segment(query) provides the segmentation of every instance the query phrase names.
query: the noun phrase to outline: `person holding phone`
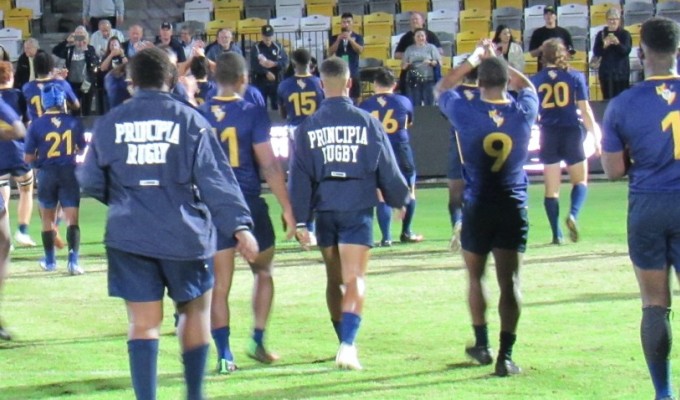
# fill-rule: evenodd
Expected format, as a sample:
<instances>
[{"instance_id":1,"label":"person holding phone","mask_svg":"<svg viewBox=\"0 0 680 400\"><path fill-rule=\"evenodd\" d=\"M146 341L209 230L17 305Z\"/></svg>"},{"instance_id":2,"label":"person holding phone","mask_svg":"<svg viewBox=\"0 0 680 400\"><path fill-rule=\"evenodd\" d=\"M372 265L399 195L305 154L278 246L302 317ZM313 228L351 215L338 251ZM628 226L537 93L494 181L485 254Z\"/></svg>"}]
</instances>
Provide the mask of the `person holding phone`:
<instances>
[{"instance_id":1,"label":"person holding phone","mask_svg":"<svg viewBox=\"0 0 680 400\"><path fill-rule=\"evenodd\" d=\"M87 116L91 114L92 103L94 91L93 88L96 82L96 71L99 65L99 58L94 47L89 44L89 35L85 27L81 25L77 27L65 40L55 46L52 51L55 56L65 59L65 64L67 71L66 78L81 103L82 116Z\"/></svg>"},{"instance_id":2,"label":"person holding phone","mask_svg":"<svg viewBox=\"0 0 680 400\"><path fill-rule=\"evenodd\" d=\"M597 34L593 47L593 61L591 61L591 66L597 66L599 80L603 97L606 100L616 96L630 86L630 70L629 57L632 47L632 38L630 33L621 26L621 17L620 12L617 8L612 8L607 11L606 17L608 25Z\"/></svg>"},{"instance_id":3,"label":"person holding phone","mask_svg":"<svg viewBox=\"0 0 680 400\"><path fill-rule=\"evenodd\" d=\"M359 59L362 52L363 52L364 40L362 36L352 31L353 21L353 15L350 13L344 13L341 17L341 33L333 36L330 41L331 44L328 50L328 55L334 55L344 60L349 65L351 79L350 96L356 105L361 93L361 85L359 71Z\"/></svg>"}]
</instances>

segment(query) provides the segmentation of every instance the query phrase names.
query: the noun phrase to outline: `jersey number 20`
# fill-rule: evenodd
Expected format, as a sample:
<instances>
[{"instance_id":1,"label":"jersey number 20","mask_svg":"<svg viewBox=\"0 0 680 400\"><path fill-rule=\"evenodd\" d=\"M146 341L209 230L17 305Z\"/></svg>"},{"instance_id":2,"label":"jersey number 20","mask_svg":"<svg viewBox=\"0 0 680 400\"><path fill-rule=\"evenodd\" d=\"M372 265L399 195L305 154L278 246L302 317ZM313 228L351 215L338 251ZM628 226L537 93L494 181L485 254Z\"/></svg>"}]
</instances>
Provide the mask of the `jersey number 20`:
<instances>
[{"instance_id":1,"label":"jersey number 20","mask_svg":"<svg viewBox=\"0 0 680 400\"><path fill-rule=\"evenodd\" d=\"M493 132L486 136L483 141L483 148L486 154L496 159L495 160L491 168L492 173L500 171L511 152L513 145L512 138L507 134L500 132Z\"/></svg>"},{"instance_id":2,"label":"jersey number 20","mask_svg":"<svg viewBox=\"0 0 680 400\"><path fill-rule=\"evenodd\" d=\"M566 82L558 82L553 85L546 83L540 85L538 89L539 93L545 91L545 95L541 104L542 108L546 109L550 108L567 106L569 102L569 87Z\"/></svg>"}]
</instances>

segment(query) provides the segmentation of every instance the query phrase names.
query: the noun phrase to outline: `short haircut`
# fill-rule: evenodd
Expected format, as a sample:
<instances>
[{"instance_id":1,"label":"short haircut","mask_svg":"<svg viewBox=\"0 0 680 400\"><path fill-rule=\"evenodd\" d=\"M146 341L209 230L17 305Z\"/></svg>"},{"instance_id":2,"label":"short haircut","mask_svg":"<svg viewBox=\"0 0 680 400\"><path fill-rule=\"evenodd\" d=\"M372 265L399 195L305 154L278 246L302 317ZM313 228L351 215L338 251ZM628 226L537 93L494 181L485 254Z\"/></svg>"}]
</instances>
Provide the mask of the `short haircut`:
<instances>
[{"instance_id":1,"label":"short haircut","mask_svg":"<svg viewBox=\"0 0 680 400\"><path fill-rule=\"evenodd\" d=\"M341 15L341 20L344 19L352 19L353 21L353 14L348 12L346 12Z\"/></svg>"},{"instance_id":2,"label":"short haircut","mask_svg":"<svg viewBox=\"0 0 680 400\"><path fill-rule=\"evenodd\" d=\"M675 22L666 18L655 17L647 20L641 25L640 36L641 41L648 49L660 54L675 54L677 50L680 37L680 30Z\"/></svg>"},{"instance_id":3,"label":"short haircut","mask_svg":"<svg viewBox=\"0 0 680 400\"><path fill-rule=\"evenodd\" d=\"M38 50L35 55L33 61L35 74L39 76L44 76L49 74L52 70L54 66L54 61L51 55L43 50Z\"/></svg>"},{"instance_id":4,"label":"short haircut","mask_svg":"<svg viewBox=\"0 0 680 400\"><path fill-rule=\"evenodd\" d=\"M310 53L307 49L303 48L298 48L293 52L292 57L293 62L297 65L302 66L307 66L310 62L311 58L311 54Z\"/></svg>"},{"instance_id":5,"label":"short haircut","mask_svg":"<svg viewBox=\"0 0 680 400\"><path fill-rule=\"evenodd\" d=\"M384 67L380 67L375 71L373 80L374 84L387 88L391 87L395 84L396 80L393 72L388 68Z\"/></svg>"},{"instance_id":6,"label":"short haircut","mask_svg":"<svg viewBox=\"0 0 680 400\"><path fill-rule=\"evenodd\" d=\"M171 85L176 74L176 69L169 59L168 53L161 49L154 47L141 50L134 55L130 61L130 74L133 85L140 88L160 89L165 84Z\"/></svg>"},{"instance_id":7,"label":"short haircut","mask_svg":"<svg viewBox=\"0 0 680 400\"><path fill-rule=\"evenodd\" d=\"M247 66L244 58L240 54L233 52L224 52L217 58L215 74L215 79L219 84L226 85L236 85L242 77L248 73Z\"/></svg>"},{"instance_id":8,"label":"short haircut","mask_svg":"<svg viewBox=\"0 0 680 400\"><path fill-rule=\"evenodd\" d=\"M507 62L503 58L497 57L492 57L483 60L478 68L478 78L479 86L485 88L497 88L506 86L509 78Z\"/></svg>"},{"instance_id":9,"label":"short haircut","mask_svg":"<svg viewBox=\"0 0 680 400\"><path fill-rule=\"evenodd\" d=\"M335 78L349 79L350 75L349 68L347 64L343 59L336 56L334 56L326 59L322 62L319 69L322 79Z\"/></svg>"},{"instance_id":10,"label":"short haircut","mask_svg":"<svg viewBox=\"0 0 680 400\"><path fill-rule=\"evenodd\" d=\"M13 68L12 64L8 61L0 61L0 84L4 84L8 83L11 79L13 75Z\"/></svg>"},{"instance_id":11,"label":"short haircut","mask_svg":"<svg viewBox=\"0 0 680 400\"><path fill-rule=\"evenodd\" d=\"M190 68L191 74L197 79L202 79L208 77L209 66L207 58L203 56L195 57L191 58Z\"/></svg>"}]
</instances>

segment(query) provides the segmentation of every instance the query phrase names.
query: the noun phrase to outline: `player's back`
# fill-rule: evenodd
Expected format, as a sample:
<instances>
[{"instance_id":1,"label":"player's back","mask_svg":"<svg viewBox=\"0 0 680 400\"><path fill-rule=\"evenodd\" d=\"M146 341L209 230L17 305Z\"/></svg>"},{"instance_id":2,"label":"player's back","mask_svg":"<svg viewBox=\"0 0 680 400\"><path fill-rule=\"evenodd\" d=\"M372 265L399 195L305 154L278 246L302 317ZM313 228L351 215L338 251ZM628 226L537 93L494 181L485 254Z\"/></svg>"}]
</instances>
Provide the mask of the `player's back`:
<instances>
[{"instance_id":1,"label":"player's back","mask_svg":"<svg viewBox=\"0 0 680 400\"><path fill-rule=\"evenodd\" d=\"M628 146L633 163L630 169L630 191L639 193L680 192L680 77L669 77L660 79L652 78L638 84L620 94L610 101L605 114L605 138L603 142L603 150L609 152L623 150L622 144ZM620 141L615 148L611 148L611 140L615 135Z\"/></svg>"},{"instance_id":2,"label":"player's back","mask_svg":"<svg viewBox=\"0 0 680 400\"><path fill-rule=\"evenodd\" d=\"M581 72L569 69L569 70L553 67L547 67L531 78L531 80L538 93L540 104L540 124L543 126L577 126L581 123L578 111L577 101L586 100L588 99L587 87L585 81L585 77Z\"/></svg>"},{"instance_id":3,"label":"player's back","mask_svg":"<svg viewBox=\"0 0 680 400\"><path fill-rule=\"evenodd\" d=\"M0 170L9 169L24 165L24 139L20 139L18 140L0 141ZM9 88L0 90L0 95L2 98L0 102L3 106L13 110L19 117L23 112L14 108L18 103L19 99L23 99L21 92L16 89Z\"/></svg>"},{"instance_id":4,"label":"player's back","mask_svg":"<svg viewBox=\"0 0 680 400\"><path fill-rule=\"evenodd\" d=\"M270 141L270 134L271 124L266 109L255 105L239 97L214 97L199 108L213 127L233 170L235 175L244 194L250 196L259 196L261 192L259 169L257 165L253 145Z\"/></svg>"},{"instance_id":5,"label":"player's back","mask_svg":"<svg viewBox=\"0 0 680 400\"><path fill-rule=\"evenodd\" d=\"M37 155L35 167L42 168L57 166L75 166L77 152L85 147L84 130L82 123L79 118L60 112L48 111L41 116L33 120L28 130L26 144L26 151L31 153L35 150Z\"/></svg>"},{"instance_id":6,"label":"player's back","mask_svg":"<svg viewBox=\"0 0 680 400\"><path fill-rule=\"evenodd\" d=\"M311 75L296 75L285 79L279 85L277 95L285 107L288 125L299 126L305 119L316 111L324 97L319 77Z\"/></svg>"},{"instance_id":7,"label":"player's back","mask_svg":"<svg viewBox=\"0 0 680 400\"><path fill-rule=\"evenodd\" d=\"M391 143L409 143L409 137L407 129L413 118L413 106L409 99L404 96L397 94L377 94L367 99L360 104L360 108L364 109L381 122L386 133L387 133Z\"/></svg>"},{"instance_id":8,"label":"player's back","mask_svg":"<svg viewBox=\"0 0 680 400\"><path fill-rule=\"evenodd\" d=\"M49 78L45 79L36 79L27 83L21 88L26 102L26 113L30 121L42 115L45 111L43 105L42 106L41 93L42 87L49 83L53 83L59 85L64 91L67 101L73 102L76 98L76 97L69 83L62 79L54 78Z\"/></svg>"},{"instance_id":9,"label":"player's back","mask_svg":"<svg viewBox=\"0 0 680 400\"><path fill-rule=\"evenodd\" d=\"M4 88L0 90L0 96L19 116L24 116L26 112L26 100L23 94L20 89L14 88Z\"/></svg>"}]
</instances>

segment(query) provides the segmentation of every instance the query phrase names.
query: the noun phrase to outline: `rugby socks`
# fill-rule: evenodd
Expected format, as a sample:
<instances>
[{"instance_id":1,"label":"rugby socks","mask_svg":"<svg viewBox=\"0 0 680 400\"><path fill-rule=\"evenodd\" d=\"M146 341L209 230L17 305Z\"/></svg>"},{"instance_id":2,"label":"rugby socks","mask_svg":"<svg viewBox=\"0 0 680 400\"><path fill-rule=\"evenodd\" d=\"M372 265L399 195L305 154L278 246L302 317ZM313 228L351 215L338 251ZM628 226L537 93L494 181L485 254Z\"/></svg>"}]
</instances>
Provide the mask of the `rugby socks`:
<instances>
[{"instance_id":1,"label":"rugby socks","mask_svg":"<svg viewBox=\"0 0 680 400\"><path fill-rule=\"evenodd\" d=\"M306 223L307 230L311 233L315 232L315 222L316 221L312 220Z\"/></svg>"},{"instance_id":2,"label":"rugby socks","mask_svg":"<svg viewBox=\"0 0 680 400\"><path fill-rule=\"evenodd\" d=\"M376 207L376 213L378 222L382 235L382 241L392 241L391 234L391 208L385 202L380 202Z\"/></svg>"},{"instance_id":3,"label":"rugby socks","mask_svg":"<svg viewBox=\"0 0 680 400\"><path fill-rule=\"evenodd\" d=\"M331 320L334 330L337 336L339 342L342 342L342 334L341 327L342 325L341 321L337 321Z\"/></svg>"},{"instance_id":4,"label":"rugby socks","mask_svg":"<svg viewBox=\"0 0 680 400\"><path fill-rule=\"evenodd\" d=\"M128 349L129 361L132 383L137 400L156 400L157 375L158 339L145 340L141 339L127 341Z\"/></svg>"},{"instance_id":5,"label":"rugby socks","mask_svg":"<svg viewBox=\"0 0 680 400\"><path fill-rule=\"evenodd\" d=\"M473 329L475 338L475 347L489 347L488 338L488 328L486 324L481 325L473 325Z\"/></svg>"},{"instance_id":6,"label":"rugby socks","mask_svg":"<svg viewBox=\"0 0 680 400\"><path fill-rule=\"evenodd\" d=\"M516 339L516 334L500 331L500 346L498 356L499 359L510 360L512 359L512 352Z\"/></svg>"},{"instance_id":7,"label":"rugby socks","mask_svg":"<svg viewBox=\"0 0 680 400\"><path fill-rule=\"evenodd\" d=\"M647 307L642 309L641 333L641 339L643 350L648 368L656 393L657 399L674 397L671 386L671 370L669 356L671 350L672 336L671 326L669 321L670 309L665 307L657 306Z\"/></svg>"},{"instance_id":8,"label":"rugby socks","mask_svg":"<svg viewBox=\"0 0 680 400\"><path fill-rule=\"evenodd\" d=\"M462 219L462 209L452 204L448 204L448 208L450 216L451 222L451 226L454 227L456 223L460 222Z\"/></svg>"},{"instance_id":9,"label":"rugby socks","mask_svg":"<svg viewBox=\"0 0 680 400\"><path fill-rule=\"evenodd\" d=\"M554 198L544 197L544 205L547 216L552 230L553 240L562 238L562 234L561 229L559 223L559 198Z\"/></svg>"},{"instance_id":10,"label":"rugby socks","mask_svg":"<svg viewBox=\"0 0 680 400\"><path fill-rule=\"evenodd\" d=\"M230 327L226 326L221 328L213 329L211 332L217 351L217 356L218 360L222 359L226 359L228 361L233 362L233 355L230 349L230 345L229 341L230 335Z\"/></svg>"},{"instance_id":11,"label":"rugby socks","mask_svg":"<svg viewBox=\"0 0 680 400\"><path fill-rule=\"evenodd\" d=\"M411 234L411 224L415 213L416 203L416 199L410 199L409 203L406 206L406 210L405 215L403 221L402 230L402 234Z\"/></svg>"},{"instance_id":12,"label":"rugby socks","mask_svg":"<svg viewBox=\"0 0 680 400\"><path fill-rule=\"evenodd\" d=\"M19 232L22 234L28 234L28 225L26 224L19 224L18 227Z\"/></svg>"},{"instance_id":13,"label":"rugby socks","mask_svg":"<svg viewBox=\"0 0 680 400\"><path fill-rule=\"evenodd\" d=\"M207 344L184 352L182 355L184 366L184 374L187 391L187 400L203 400L203 383L205 372L206 362L209 349L209 345Z\"/></svg>"},{"instance_id":14,"label":"rugby socks","mask_svg":"<svg viewBox=\"0 0 680 400\"><path fill-rule=\"evenodd\" d=\"M361 321L361 317L356 314L348 312L342 312L341 333L341 342L349 345L353 345L357 335Z\"/></svg>"},{"instance_id":15,"label":"rugby socks","mask_svg":"<svg viewBox=\"0 0 680 400\"><path fill-rule=\"evenodd\" d=\"M78 263L79 254L80 236L80 230L78 225L70 225L67 229L67 240L69 252L69 262Z\"/></svg>"},{"instance_id":16,"label":"rugby socks","mask_svg":"<svg viewBox=\"0 0 680 400\"><path fill-rule=\"evenodd\" d=\"M578 217L578 215L585 201L587 193L587 185L582 183L573 186L571 192L571 202L570 213L576 220Z\"/></svg>"},{"instance_id":17,"label":"rugby socks","mask_svg":"<svg viewBox=\"0 0 680 400\"><path fill-rule=\"evenodd\" d=\"M45 262L47 265L56 263L56 260L54 244L55 232L52 230L46 231L41 232L42 240L45 256Z\"/></svg>"},{"instance_id":18,"label":"rugby socks","mask_svg":"<svg viewBox=\"0 0 680 400\"><path fill-rule=\"evenodd\" d=\"M260 329L256 328L253 331L252 338L255 343L259 346L264 346L263 342L264 340L264 329Z\"/></svg>"}]
</instances>

